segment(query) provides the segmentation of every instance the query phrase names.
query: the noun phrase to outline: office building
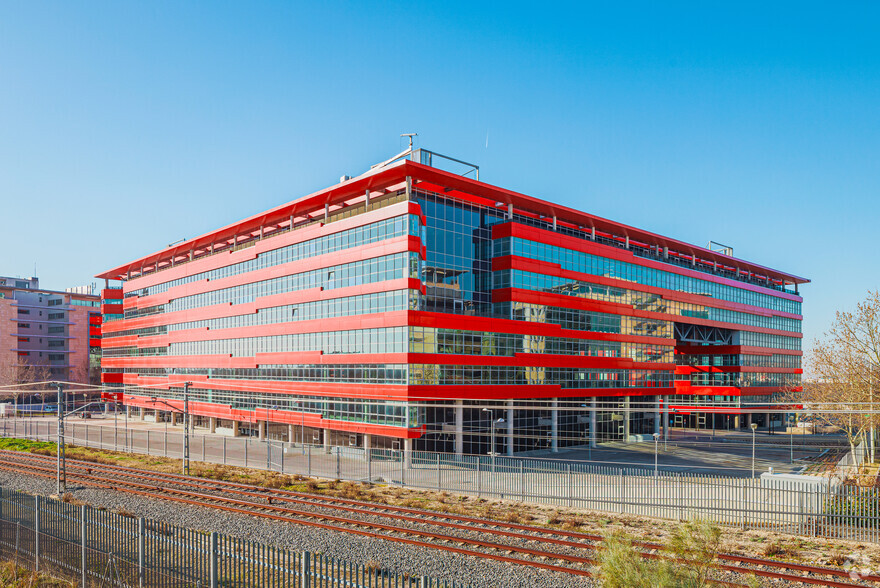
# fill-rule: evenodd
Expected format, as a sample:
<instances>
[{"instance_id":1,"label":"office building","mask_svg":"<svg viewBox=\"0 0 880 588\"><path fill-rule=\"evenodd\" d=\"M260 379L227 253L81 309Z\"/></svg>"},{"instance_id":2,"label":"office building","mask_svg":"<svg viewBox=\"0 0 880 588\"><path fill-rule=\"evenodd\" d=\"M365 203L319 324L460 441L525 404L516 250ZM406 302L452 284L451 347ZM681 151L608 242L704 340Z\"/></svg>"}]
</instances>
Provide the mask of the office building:
<instances>
[{"instance_id":1,"label":"office building","mask_svg":"<svg viewBox=\"0 0 880 588\"><path fill-rule=\"evenodd\" d=\"M481 182L477 167L424 150L408 151L356 177L101 273L108 285L104 292L103 379L127 405L142 409L149 418L165 418L181 406L186 382L190 409L200 423L227 434L273 435L296 441L485 454L494 431L498 451L508 454L652 434L663 426L746 427L753 414L764 425L773 396L798 384L801 371L801 285L808 280L733 257L730 248L703 248Z\"/></svg>"}]
</instances>

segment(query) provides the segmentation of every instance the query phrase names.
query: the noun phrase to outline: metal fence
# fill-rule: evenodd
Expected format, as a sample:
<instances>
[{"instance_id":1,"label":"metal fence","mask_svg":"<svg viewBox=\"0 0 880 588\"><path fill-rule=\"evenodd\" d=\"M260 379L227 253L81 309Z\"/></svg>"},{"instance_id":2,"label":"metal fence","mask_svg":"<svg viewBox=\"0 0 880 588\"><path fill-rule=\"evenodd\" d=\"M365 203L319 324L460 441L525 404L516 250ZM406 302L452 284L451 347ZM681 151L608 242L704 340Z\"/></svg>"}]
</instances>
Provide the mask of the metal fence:
<instances>
[{"instance_id":1,"label":"metal fence","mask_svg":"<svg viewBox=\"0 0 880 588\"><path fill-rule=\"evenodd\" d=\"M665 471L642 467L616 467L549 459L462 455L427 452L316 446L199 434L191 438L191 457L195 461L272 470L277 472L343 480L366 481L548 505L677 520L700 518L743 528L758 528L786 533L880 543L880 490L844 485L838 469L825 476L775 476L764 474L758 479ZM77 423L67 427L67 440L77 445L180 458L183 445L183 433L114 428ZM4 423L4 435L54 441L54 423L46 421L29 425L20 421L16 424Z\"/></svg>"},{"instance_id":2,"label":"metal fence","mask_svg":"<svg viewBox=\"0 0 880 588\"><path fill-rule=\"evenodd\" d=\"M82 586L153 587L264 587L317 588L454 588L461 585L423 576L416 577L380 569L374 565L356 564L309 552L297 552L224 535L198 531L31 495L0 487L0 557L25 568L72 580Z\"/></svg>"}]
</instances>

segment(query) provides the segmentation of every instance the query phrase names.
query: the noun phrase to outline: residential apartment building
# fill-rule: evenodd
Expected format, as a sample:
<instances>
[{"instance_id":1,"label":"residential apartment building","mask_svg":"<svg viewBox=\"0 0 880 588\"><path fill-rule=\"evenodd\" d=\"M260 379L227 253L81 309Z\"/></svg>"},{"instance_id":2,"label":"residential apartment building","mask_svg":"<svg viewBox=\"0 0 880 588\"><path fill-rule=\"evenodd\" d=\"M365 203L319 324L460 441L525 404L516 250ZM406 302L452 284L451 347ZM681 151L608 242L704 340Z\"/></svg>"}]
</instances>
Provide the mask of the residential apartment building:
<instances>
[{"instance_id":1,"label":"residential apartment building","mask_svg":"<svg viewBox=\"0 0 880 588\"><path fill-rule=\"evenodd\" d=\"M100 337L101 319L98 296L91 294L91 288L77 288L62 292L40 288L38 278L0 277L0 380L5 384L52 380L65 382L90 383L90 372L96 376L100 367Z\"/></svg>"},{"instance_id":2,"label":"residential apartment building","mask_svg":"<svg viewBox=\"0 0 880 588\"><path fill-rule=\"evenodd\" d=\"M237 434L273 434L292 440L363 446L485 453L496 434L499 452L508 454L650 434L663 426L744 427L753 416L764 423L775 394L799 384L801 352L801 277L732 257L732 252L699 247L478 181L479 168L424 150L408 151L362 175L99 274L104 280L103 379L126 404L167 419L163 406L181 407L186 383L190 410L214 430ZM108 287L120 279L122 289Z\"/></svg>"}]
</instances>

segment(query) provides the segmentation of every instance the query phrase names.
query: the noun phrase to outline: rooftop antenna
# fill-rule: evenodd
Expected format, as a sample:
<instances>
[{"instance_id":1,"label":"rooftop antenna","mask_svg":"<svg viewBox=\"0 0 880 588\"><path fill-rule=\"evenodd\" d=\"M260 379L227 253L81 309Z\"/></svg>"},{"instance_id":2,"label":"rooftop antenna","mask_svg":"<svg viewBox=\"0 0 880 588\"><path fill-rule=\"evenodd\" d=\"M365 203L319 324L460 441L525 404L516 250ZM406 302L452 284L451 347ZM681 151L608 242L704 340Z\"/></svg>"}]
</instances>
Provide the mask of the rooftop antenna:
<instances>
[{"instance_id":1,"label":"rooftop antenna","mask_svg":"<svg viewBox=\"0 0 880 588\"><path fill-rule=\"evenodd\" d=\"M402 134L399 136L403 137L407 137L409 141L409 147L410 151L412 150L413 146L413 137L418 136L418 133L408 133L406 134Z\"/></svg>"},{"instance_id":2,"label":"rooftop antenna","mask_svg":"<svg viewBox=\"0 0 880 588\"><path fill-rule=\"evenodd\" d=\"M380 163L372 165L370 169L381 168L389 164L412 154L413 144L413 137L418 136L418 133L409 133L405 134L401 134L400 137L407 137L409 141L408 149Z\"/></svg>"}]
</instances>

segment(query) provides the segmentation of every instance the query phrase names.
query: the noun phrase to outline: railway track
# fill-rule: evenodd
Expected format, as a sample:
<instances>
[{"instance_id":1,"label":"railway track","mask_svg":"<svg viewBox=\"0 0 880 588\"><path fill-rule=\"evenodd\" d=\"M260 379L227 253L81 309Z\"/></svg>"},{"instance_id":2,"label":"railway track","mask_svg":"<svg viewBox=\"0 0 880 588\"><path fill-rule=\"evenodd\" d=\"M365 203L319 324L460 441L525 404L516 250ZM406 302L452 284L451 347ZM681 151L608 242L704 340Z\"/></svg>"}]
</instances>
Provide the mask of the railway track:
<instances>
[{"instance_id":1,"label":"railway track","mask_svg":"<svg viewBox=\"0 0 880 588\"><path fill-rule=\"evenodd\" d=\"M254 486L236 482L215 480L67 459L68 478L89 486L125 492L149 498L205 507L384 540L451 552L580 576L590 576L595 559L580 553L594 551L602 540L600 536L580 532L549 529L460 515ZM880 576L872 575L861 578L859 584L852 583L848 571L721 553L716 568L723 571L805 584L840 588L880 584ZM24 472L51 479L55 478L55 457L0 450L0 470ZM661 545L648 542L634 542L644 557L663 558ZM461 533L479 533L479 538L465 536ZM721 582L726 585L741 586L731 582Z\"/></svg>"}]
</instances>

